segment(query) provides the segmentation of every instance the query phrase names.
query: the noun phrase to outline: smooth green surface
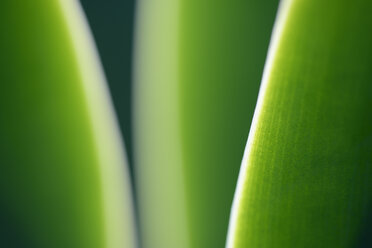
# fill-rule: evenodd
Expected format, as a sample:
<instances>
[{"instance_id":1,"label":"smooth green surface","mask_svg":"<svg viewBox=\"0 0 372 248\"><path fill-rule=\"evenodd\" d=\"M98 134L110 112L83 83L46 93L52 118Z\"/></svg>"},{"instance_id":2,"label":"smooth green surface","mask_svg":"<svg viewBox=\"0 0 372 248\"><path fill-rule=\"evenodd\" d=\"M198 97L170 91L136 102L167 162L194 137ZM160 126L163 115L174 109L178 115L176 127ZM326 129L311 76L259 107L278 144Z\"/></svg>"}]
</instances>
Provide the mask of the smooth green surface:
<instances>
[{"instance_id":1,"label":"smooth green surface","mask_svg":"<svg viewBox=\"0 0 372 248\"><path fill-rule=\"evenodd\" d=\"M145 248L221 247L225 244L229 215L240 164L256 100L266 54L277 6L277 0L258 1L254 0L212 1L184 0L180 1L168 0L147 1L143 0L138 3L136 25L134 87L134 118L135 164L143 244Z\"/></svg>"},{"instance_id":2,"label":"smooth green surface","mask_svg":"<svg viewBox=\"0 0 372 248\"><path fill-rule=\"evenodd\" d=\"M264 64L278 4L278 0L211 0L207 1L193 0L183 0L180 6L179 89L183 168L187 197L187 205L191 247L223 247L225 243L230 211L245 143L255 107Z\"/></svg>"},{"instance_id":3,"label":"smooth green surface","mask_svg":"<svg viewBox=\"0 0 372 248\"><path fill-rule=\"evenodd\" d=\"M120 128L123 134L130 167L132 170L132 140L131 113L132 93L131 88L132 82L132 74L133 34L134 10L135 0L80 0L82 6L89 22L97 47L107 79L108 84L117 116Z\"/></svg>"},{"instance_id":4,"label":"smooth green surface","mask_svg":"<svg viewBox=\"0 0 372 248\"><path fill-rule=\"evenodd\" d=\"M0 247L15 247L46 248L53 247L100 248L133 247L134 242L130 192L125 170L125 158L104 80L86 24L77 1L69 0L3 0L0 4L0 111L1 115L0 126Z\"/></svg>"},{"instance_id":5,"label":"smooth green surface","mask_svg":"<svg viewBox=\"0 0 372 248\"><path fill-rule=\"evenodd\" d=\"M141 240L144 248L169 248L173 247L184 248L189 247L189 239L187 225L185 194L183 172L182 152L180 130L180 117L178 97L179 41L178 36L180 30L178 26L179 10L179 1L170 0L146 1L139 1L137 7L136 28L133 95L134 103L133 117L134 139L134 157L139 209Z\"/></svg>"},{"instance_id":6,"label":"smooth green surface","mask_svg":"<svg viewBox=\"0 0 372 248\"><path fill-rule=\"evenodd\" d=\"M257 247L349 247L362 246L363 236L368 227L368 217L371 213L372 207L372 36L372 2L367 0L348 1L344 0L285 0L282 6L272 41L256 111L238 184L230 226L228 248Z\"/></svg>"}]
</instances>

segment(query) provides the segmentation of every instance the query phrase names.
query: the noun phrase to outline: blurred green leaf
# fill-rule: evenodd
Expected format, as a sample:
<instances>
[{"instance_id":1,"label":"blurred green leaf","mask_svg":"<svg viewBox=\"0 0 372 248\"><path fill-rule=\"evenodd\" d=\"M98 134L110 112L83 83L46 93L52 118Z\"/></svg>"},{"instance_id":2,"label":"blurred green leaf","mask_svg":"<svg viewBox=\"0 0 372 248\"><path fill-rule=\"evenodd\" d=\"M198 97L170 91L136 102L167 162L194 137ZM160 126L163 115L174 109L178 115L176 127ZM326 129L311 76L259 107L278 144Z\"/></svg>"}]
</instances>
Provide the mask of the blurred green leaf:
<instances>
[{"instance_id":1,"label":"blurred green leaf","mask_svg":"<svg viewBox=\"0 0 372 248\"><path fill-rule=\"evenodd\" d=\"M273 22L277 6L277 0L258 1L254 0L212 1L187 0L183 1L159 0L157 1L139 1L136 23L134 86L134 141L138 194L143 242L145 248L223 247L225 243L230 209L245 143L254 109Z\"/></svg>"},{"instance_id":2,"label":"blurred green leaf","mask_svg":"<svg viewBox=\"0 0 372 248\"><path fill-rule=\"evenodd\" d=\"M135 0L80 0L82 6L85 12L95 39L96 43L105 73L120 127L123 133L130 169L132 169L132 149L131 106L132 97L131 90L132 59L134 10Z\"/></svg>"},{"instance_id":3,"label":"blurred green leaf","mask_svg":"<svg viewBox=\"0 0 372 248\"><path fill-rule=\"evenodd\" d=\"M41 0L37 1L3 0L0 4L0 82L0 155L1 159L0 188L0 247L80 247L98 248L133 247L135 242L133 230L131 192L126 170L126 160L102 71L85 21L77 1L69 0Z\"/></svg>"}]
</instances>

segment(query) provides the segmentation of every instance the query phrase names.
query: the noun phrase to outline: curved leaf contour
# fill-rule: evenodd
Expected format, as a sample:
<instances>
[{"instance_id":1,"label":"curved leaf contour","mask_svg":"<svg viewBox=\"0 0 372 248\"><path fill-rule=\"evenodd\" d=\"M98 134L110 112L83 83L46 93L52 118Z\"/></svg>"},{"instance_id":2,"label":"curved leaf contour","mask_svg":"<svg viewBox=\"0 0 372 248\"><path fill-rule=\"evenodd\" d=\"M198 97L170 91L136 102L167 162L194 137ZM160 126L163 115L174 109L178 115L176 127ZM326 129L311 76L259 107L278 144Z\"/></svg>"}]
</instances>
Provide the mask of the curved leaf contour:
<instances>
[{"instance_id":1,"label":"curved leaf contour","mask_svg":"<svg viewBox=\"0 0 372 248\"><path fill-rule=\"evenodd\" d=\"M143 242L145 248L224 247L228 225L229 215L245 141L256 101L268 45L277 7L277 0L210 0L206 1L192 0L157 0L153 1L139 0L136 28L134 86L134 117L135 165Z\"/></svg>"},{"instance_id":2,"label":"curved leaf contour","mask_svg":"<svg viewBox=\"0 0 372 248\"><path fill-rule=\"evenodd\" d=\"M372 208L372 72L372 35L369 31L372 27L372 2L361 0L353 1L337 0L284 0L281 5L273 36L255 114L243 160L231 217L227 247L351 247L362 245L364 232L371 223L368 219Z\"/></svg>"},{"instance_id":3,"label":"curved leaf contour","mask_svg":"<svg viewBox=\"0 0 372 248\"><path fill-rule=\"evenodd\" d=\"M0 2L0 29L2 34L0 41L0 111L1 115L0 128L0 217L0 243L2 247L62 247L116 248L123 247L135 247L135 241L131 194L124 150L107 90L104 76L89 31L78 2L74 0L43 0L33 1L5 0Z\"/></svg>"},{"instance_id":4,"label":"curved leaf contour","mask_svg":"<svg viewBox=\"0 0 372 248\"><path fill-rule=\"evenodd\" d=\"M104 1L80 0L94 38L96 46L100 56L100 60L104 69L111 95L115 111L119 124L119 126L122 131L127 153L129 170L132 174L133 169L132 156L132 144L131 139L132 135L131 124L131 92L132 54L134 7L135 0Z\"/></svg>"}]
</instances>

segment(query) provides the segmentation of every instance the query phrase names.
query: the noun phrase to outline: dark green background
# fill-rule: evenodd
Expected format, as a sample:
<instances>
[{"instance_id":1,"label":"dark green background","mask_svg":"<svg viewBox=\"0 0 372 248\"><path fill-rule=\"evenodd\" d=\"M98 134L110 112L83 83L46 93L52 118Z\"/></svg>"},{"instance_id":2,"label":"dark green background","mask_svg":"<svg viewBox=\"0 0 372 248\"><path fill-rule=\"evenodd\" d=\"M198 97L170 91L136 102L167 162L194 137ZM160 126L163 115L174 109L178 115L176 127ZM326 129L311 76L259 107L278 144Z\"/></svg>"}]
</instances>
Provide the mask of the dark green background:
<instances>
[{"instance_id":1,"label":"dark green background","mask_svg":"<svg viewBox=\"0 0 372 248\"><path fill-rule=\"evenodd\" d=\"M92 31L110 89L115 109L124 138L132 174L132 167L131 122L130 118L131 114L131 87L132 65L133 30L135 2L134 0L80 0Z\"/></svg>"}]
</instances>

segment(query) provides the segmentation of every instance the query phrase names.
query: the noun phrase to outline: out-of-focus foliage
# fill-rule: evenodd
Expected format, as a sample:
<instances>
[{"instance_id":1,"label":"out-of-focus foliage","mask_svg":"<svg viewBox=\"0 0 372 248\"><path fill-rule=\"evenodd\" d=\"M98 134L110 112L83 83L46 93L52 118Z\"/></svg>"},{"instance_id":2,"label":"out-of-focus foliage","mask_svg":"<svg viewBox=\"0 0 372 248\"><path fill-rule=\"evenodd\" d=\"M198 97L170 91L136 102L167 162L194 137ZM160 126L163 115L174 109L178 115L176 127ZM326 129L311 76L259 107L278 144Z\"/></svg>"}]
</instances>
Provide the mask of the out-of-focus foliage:
<instances>
[{"instance_id":1,"label":"out-of-focus foliage","mask_svg":"<svg viewBox=\"0 0 372 248\"><path fill-rule=\"evenodd\" d=\"M126 172L126 161L102 72L84 19L79 5L74 0L42 0L38 1L4 0L0 2L0 116L0 247L74 248L100 248L133 247L135 237L132 218L132 204Z\"/></svg>"},{"instance_id":2,"label":"out-of-focus foliage","mask_svg":"<svg viewBox=\"0 0 372 248\"><path fill-rule=\"evenodd\" d=\"M134 157L131 169L136 181L142 248L217 248L225 245L231 206L240 164L254 109L255 115L246 147L230 220L227 248L264 247L371 247L370 229L372 225L372 75L372 2L365 0L283 0L277 19L258 101L257 96L277 6L277 0L139 0L134 24L134 0L81 0L101 56L96 53L88 26L78 0L1 0L0 9L0 247L23 248L136 248L137 242L135 219L123 137L131 155L133 126ZM110 98L109 88L118 117L117 122ZM109 90L102 70L107 73ZM132 42L133 28L135 32L134 49ZM132 63L134 71L132 88Z\"/></svg>"},{"instance_id":3,"label":"out-of-focus foliage","mask_svg":"<svg viewBox=\"0 0 372 248\"><path fill-rule=\"evenodd\" d=\"M277 6L277 0L258 1L254 0L212 1L186 0L181 1L165 0L139 1L136 23L134 93L134 120L135 164L143 241L144 247L224 247L230 209L236 183L239 167L255 104L269 40Z\"/></svg>"},{"instance_id":4,"label":"out-of-focus foliage","mask_svg":"<svg viewBox=\"0 0 372 248\"><path fill-rule=\"evenodd\" d=\"M131 86L133 42L133 25L135 0L80 0L85 12L91 28L99 53L105 73L118 119L123 135L128 155L130 169L132 166L132 146L131 109L132 93Z\"/></svg>"}]
</instances>

